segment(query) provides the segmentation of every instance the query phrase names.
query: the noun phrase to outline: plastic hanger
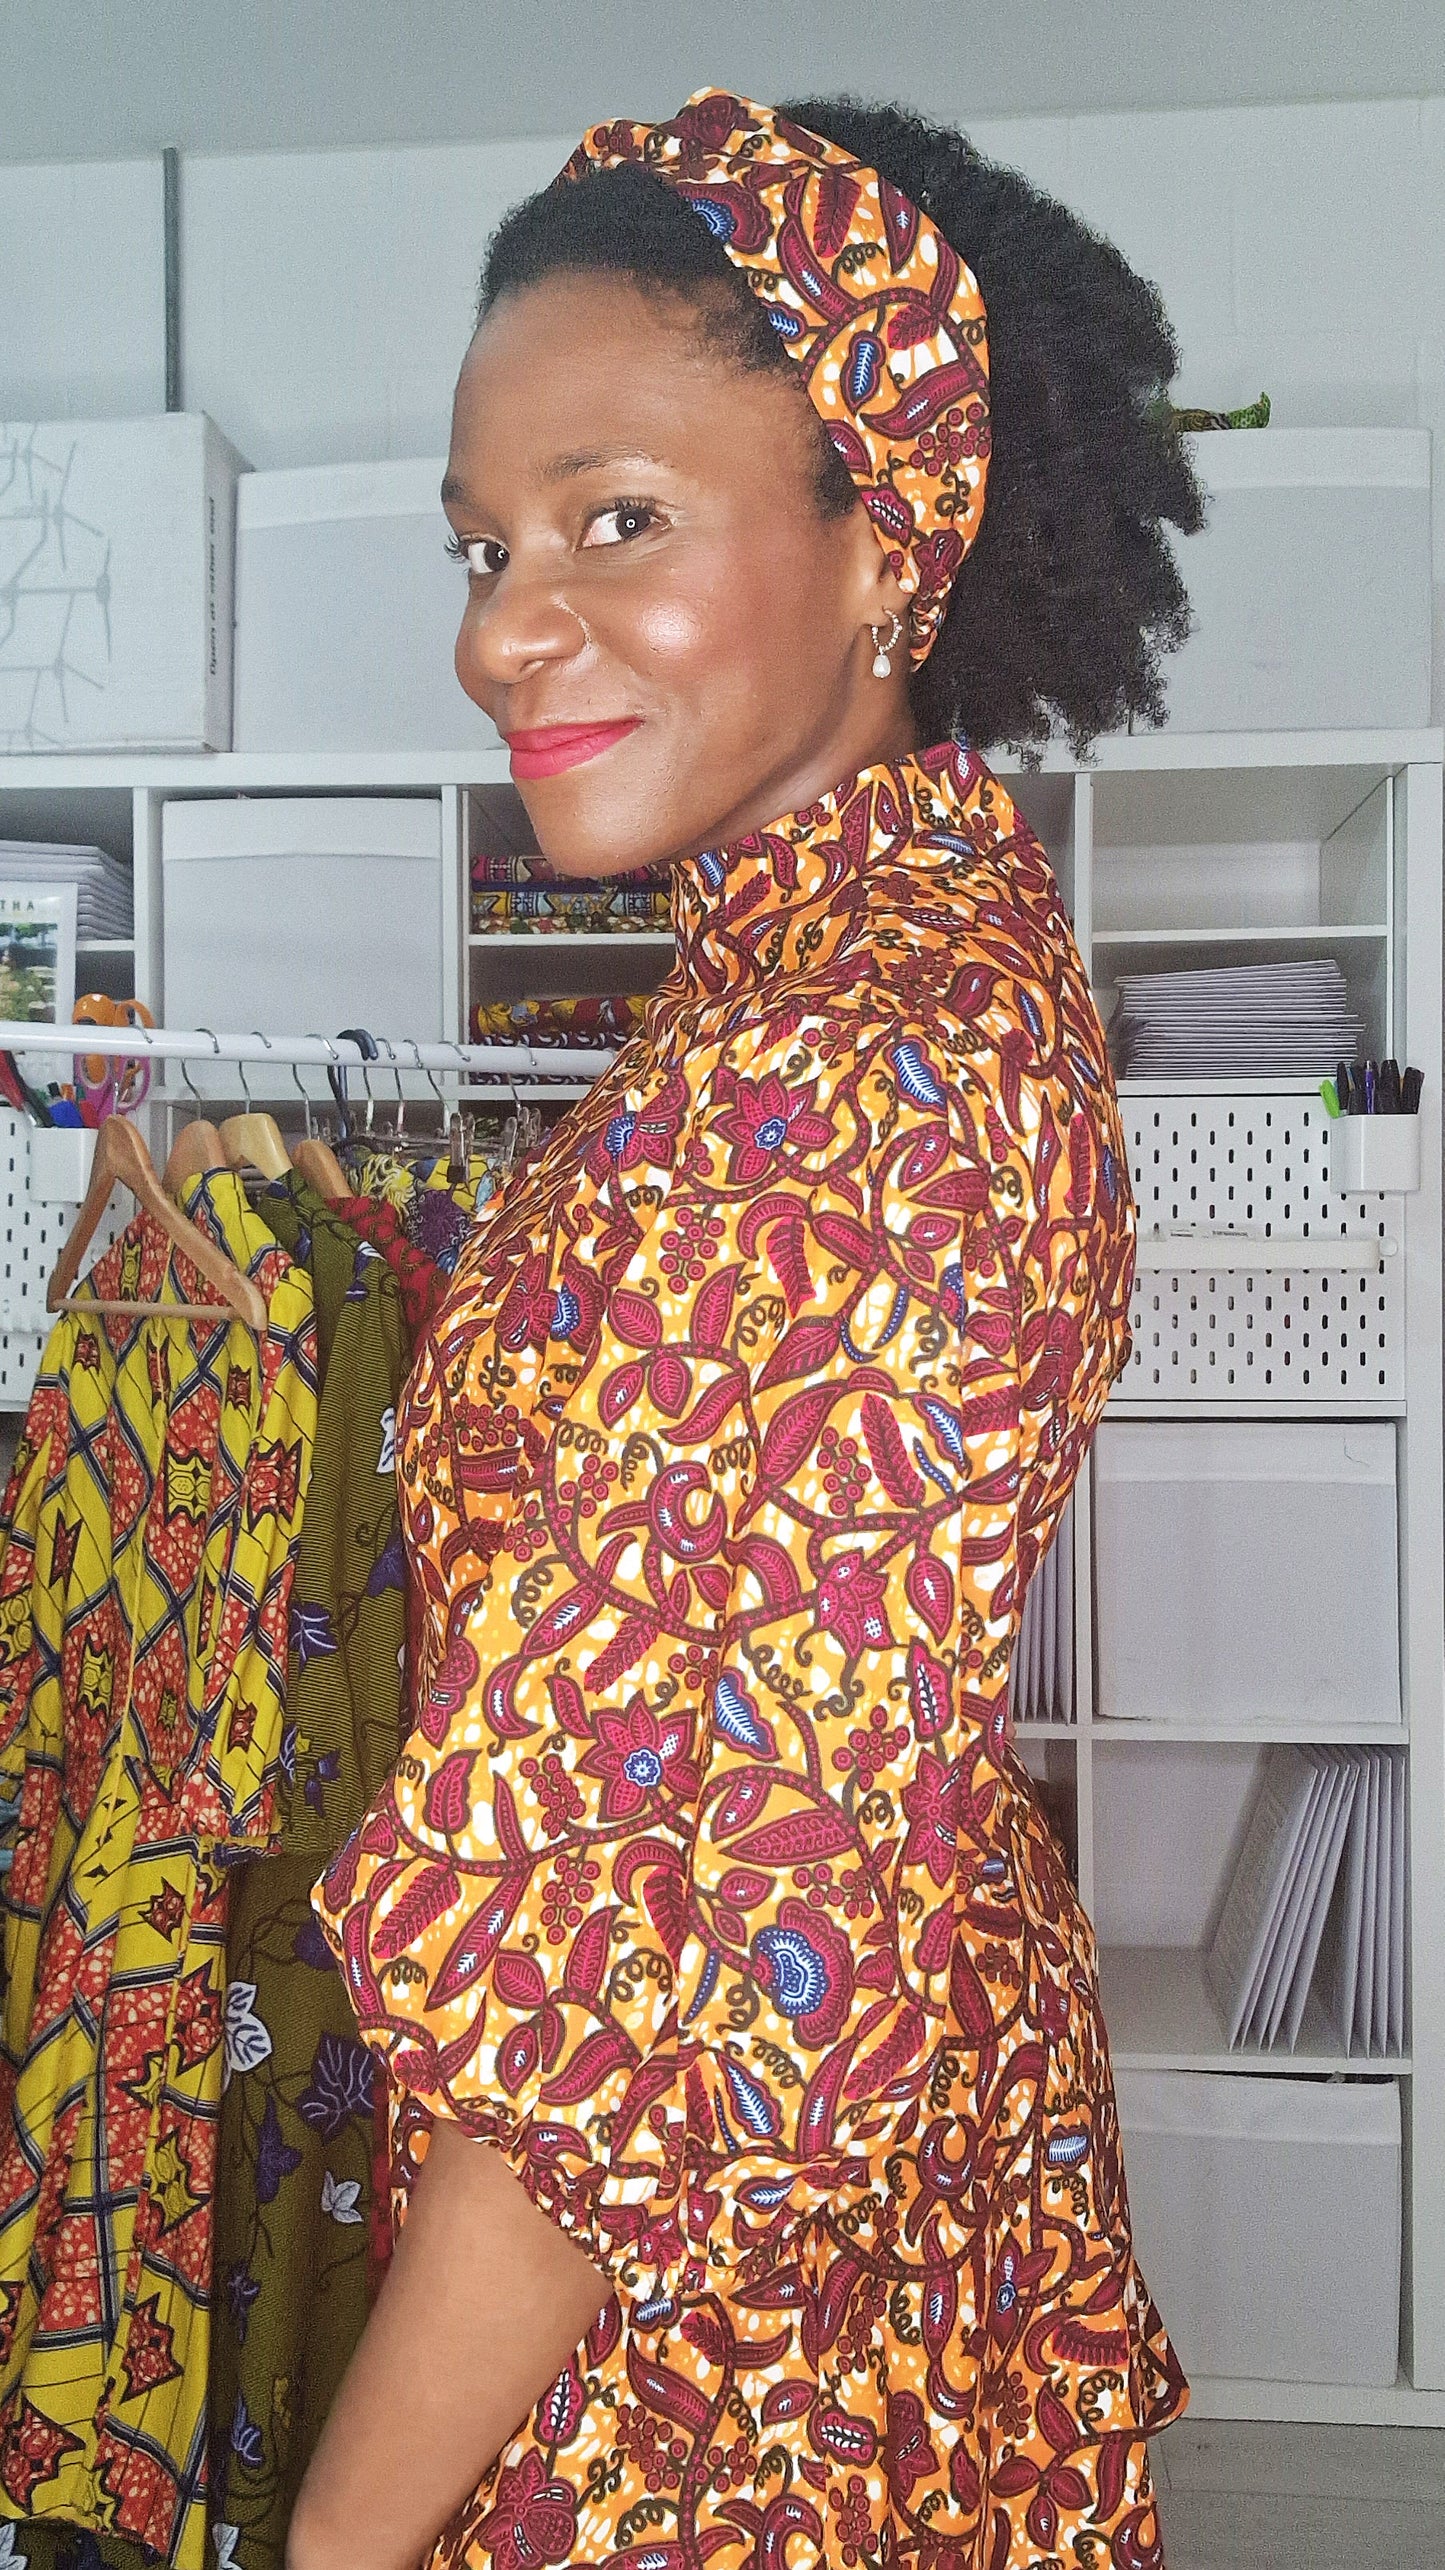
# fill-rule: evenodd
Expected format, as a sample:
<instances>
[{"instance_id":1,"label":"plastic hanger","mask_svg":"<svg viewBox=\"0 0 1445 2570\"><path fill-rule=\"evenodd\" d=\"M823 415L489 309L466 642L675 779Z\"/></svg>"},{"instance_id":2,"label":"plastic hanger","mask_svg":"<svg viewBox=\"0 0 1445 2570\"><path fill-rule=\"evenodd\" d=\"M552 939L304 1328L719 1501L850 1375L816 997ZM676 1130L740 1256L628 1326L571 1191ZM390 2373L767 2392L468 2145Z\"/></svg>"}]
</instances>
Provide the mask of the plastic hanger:
<instances>
[{"instance_id":1,"label":"plastic hanger","mask_svg":"<svg viewBox=\"0 0 1445 2570\"><path fill-rule=\"evenodd\" d=\"M89 1190L49 1282L46 1300L50 1314L71 1310L88 1313L163 1316L216 1322L220 1309L227 1309L259 1336L268 1321L265 1298L220 1247L190 1221L165 1190L142 1140L125 1117L111 1116L99 1128ZM144 1300L103 1300L73 1296L82 1260L101 1222L118 1182L127 1186L144 1209L221 1296L221 1305Z\"/></svg>"}]
</instances>

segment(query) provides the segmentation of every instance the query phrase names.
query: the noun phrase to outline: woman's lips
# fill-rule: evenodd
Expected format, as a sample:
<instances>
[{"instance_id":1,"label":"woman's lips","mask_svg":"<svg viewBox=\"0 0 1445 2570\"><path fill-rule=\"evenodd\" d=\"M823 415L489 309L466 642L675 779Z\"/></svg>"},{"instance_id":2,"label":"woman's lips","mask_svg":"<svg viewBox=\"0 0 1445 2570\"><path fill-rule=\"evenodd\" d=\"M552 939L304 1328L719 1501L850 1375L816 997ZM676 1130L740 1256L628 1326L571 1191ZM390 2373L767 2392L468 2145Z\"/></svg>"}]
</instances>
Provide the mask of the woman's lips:
<instances>
[{"instance_id":1,"label":"woman's lips","mask_svg":"<svg viewBox=\"0 0 1445 2570\"><path fill-rule=\"evenodd\" d=\"M619 721L552 726L507 734L513 778L534 778L555 774L596 757L638 728L639 717Z\"/></svg>"}]
</instances>

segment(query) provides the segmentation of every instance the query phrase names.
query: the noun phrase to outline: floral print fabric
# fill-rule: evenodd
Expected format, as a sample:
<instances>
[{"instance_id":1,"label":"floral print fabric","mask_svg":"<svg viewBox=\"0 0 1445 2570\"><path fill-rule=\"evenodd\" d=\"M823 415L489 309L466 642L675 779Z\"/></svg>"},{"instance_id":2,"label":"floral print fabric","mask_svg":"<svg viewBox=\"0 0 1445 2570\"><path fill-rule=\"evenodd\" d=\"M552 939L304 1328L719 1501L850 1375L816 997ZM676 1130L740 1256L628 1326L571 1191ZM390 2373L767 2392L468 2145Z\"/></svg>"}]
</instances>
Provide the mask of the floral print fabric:
<instances>
[{"instance_id":1,"label":"floral print fabric","mask_svg":"<svg viewBox=\"0 0 1445 2570\"><path fill-rule=\"evenodd\" d=\"M1044 854L981 761L953 747L871 772L773 829L677 868L678 965L631 1043L475 1239L413 1377L401 1435L405 1520L428 1623L415 1729L391 1785L331 1869L321 1899L362 2023L397 2089L404 2171L439 2113L504 2150L523 2185L614 2281L615 2301L437 2549L438 2563L874 2563L906 2558L971 2570L1067 2557L1145 2570L1161 2558L1142 2436L1183 2405L1183 2380L1133 2261L1092 1934L1006 1733L1005 1693L1022 1598L1126 1353L1134 1222L1102 1034Z\"/></svg>"},{"instance_id":2,"label":"floral print fabric","mask_svg":"<svg viewBox=\"0 0 1445 2570\"><path fill-rule=\"evenodd\" d=\"M205 2560L205 2413L216 2127L221 2094L225 1916L224 1847L266 1843L281 1741L288 1593L315 1425L311 1292L225 1175L192 1185L188 1211L263 1289L268 1323L259 1341L221 1309L217 1323L67 1312L47 1346L0 1523L0 1759L22 1796L15 1857L4 1891L6 1990L0 2081L0 2515L74 2524L141 2543L188 2570ZM98 1297L216 1302L219 1298L145 1214L98 1261L87 1288Z\"/></svg>"},{"instance_id":3,"label":"floral print fabric","mask_svg":"<svg viewBox=\"0 0 1445 2570\"><path fill-rule=\"evenodd\" d=\"M898 583L911 602L910 649L915 664L925 658L940 625L950 584L977 533L983 510L990 441L986 315L977 282L926 213L846 151L767 108L720 91L699 91L673 120L652 126L616 120L589 130L561 177L571 182L595 169L635 162L677 190L709 229L764 304L859 495Z\"/></svg>"}]
</instances>

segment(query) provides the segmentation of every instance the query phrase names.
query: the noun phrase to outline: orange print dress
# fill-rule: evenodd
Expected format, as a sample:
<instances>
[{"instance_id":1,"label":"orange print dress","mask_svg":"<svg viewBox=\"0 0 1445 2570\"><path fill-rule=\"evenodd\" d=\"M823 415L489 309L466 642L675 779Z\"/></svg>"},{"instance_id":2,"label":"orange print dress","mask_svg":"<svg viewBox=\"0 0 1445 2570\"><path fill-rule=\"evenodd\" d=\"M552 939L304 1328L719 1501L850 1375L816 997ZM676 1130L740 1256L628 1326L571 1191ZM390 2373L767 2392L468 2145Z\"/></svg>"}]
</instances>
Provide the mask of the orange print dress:
<instances>
[{"instance_id":1,"label":"orange print dress","mask_svg":"<svg viewBox=\"0 0 1445 2570\"><path fill-rule=\"evenodd\" d=\"M412 1379L401 1425L403 1507L425 1628L413 1732L390 1785L336 1859L317 1900L392 2093L401 2197L439 2114L503 2150L531 2198L579 2241L616 2289L587 2339L438 2543L434 2564L744 2570L1002 2570L1042 2560L1156 2570L1163 2560L1144 2439L1183 2407L1186 2386L1134 2262L1091 1930L1008 1737L1005 1694L1022 1601L1126 1353L1134 1219L1102 1033L1046 858L980 759L955 745L874 770L777 826L676 869L677 964L635 1038L471 1242Z\"/></svg>"}]
</instances>

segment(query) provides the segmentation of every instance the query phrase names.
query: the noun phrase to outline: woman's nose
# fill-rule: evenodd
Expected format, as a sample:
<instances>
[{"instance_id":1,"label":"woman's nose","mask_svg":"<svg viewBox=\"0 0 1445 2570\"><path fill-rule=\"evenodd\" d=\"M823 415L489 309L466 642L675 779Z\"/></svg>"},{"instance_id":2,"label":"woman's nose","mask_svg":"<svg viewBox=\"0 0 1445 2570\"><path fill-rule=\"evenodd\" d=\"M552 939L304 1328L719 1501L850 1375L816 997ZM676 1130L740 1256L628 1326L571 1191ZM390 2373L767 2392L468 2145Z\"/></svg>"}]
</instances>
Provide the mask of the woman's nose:
<instances>
[{"instance_id":1,"label":"woman's nose","mask_svg":"<svg viewBox=\"0 0 1445 2570\"><path fill-rule=\"evenodd\" d=\"M515 684L535 669L572 659L586 646L587 631L579 615L545 585L507 572L490 598L468 603L458 635L454 661L463 689L479 701L490 691Z\"/></svg>"}]
</instances>

